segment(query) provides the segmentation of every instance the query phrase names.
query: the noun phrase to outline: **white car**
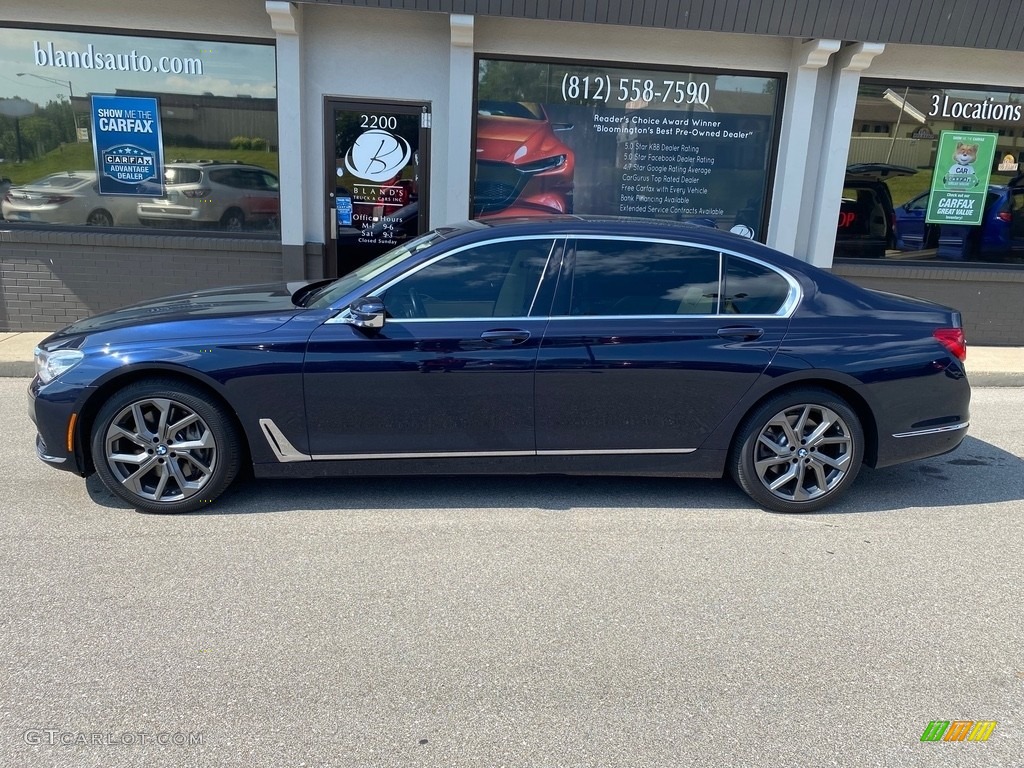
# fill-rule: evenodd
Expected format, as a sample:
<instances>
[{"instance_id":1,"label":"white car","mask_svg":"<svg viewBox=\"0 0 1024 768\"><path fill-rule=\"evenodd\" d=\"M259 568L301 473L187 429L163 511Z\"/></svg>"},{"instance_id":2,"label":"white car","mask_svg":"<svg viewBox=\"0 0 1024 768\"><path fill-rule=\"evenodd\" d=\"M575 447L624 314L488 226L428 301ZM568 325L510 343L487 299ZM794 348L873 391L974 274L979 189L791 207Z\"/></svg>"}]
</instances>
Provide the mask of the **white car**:
<instances>
[{"instance_id":1,"label":"white car","mask_svg":"<svg viewBox=\"0 0 1024 768\"><path fill-rule=\"evenodd\" d=\"M137 198L130 196L99 195L96 171L84 171L69 171L52 174L23 186L12 186L7 190L0 205L4 219L11 221L34 222L50 224L104 226L140 226L137 214Z\"/></svg>"}]
</instances>

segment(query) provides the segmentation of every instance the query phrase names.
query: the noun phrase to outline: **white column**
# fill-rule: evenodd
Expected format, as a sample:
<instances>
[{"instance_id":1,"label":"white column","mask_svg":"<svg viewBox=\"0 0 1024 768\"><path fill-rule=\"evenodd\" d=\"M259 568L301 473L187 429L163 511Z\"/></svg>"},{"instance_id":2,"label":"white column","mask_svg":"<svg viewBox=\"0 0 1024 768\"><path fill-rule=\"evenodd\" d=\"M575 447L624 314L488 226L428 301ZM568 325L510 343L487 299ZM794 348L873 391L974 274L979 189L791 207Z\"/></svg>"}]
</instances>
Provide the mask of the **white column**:
<instances>
[{"instance_id":1,"label":"white column","mask_svg":"<svg viewBox=\"0 0 1024 768\"><path fill-rule=\"evenodd\" d=\"M815 103L821 81L820 70L841 46L840 40L820 39L803 42L795 41L781 127L781 135L767 240L768 245L788 254L796 253L798 231L801 213L804 209L805 179L807 168Z\"/></svg>"},{"instance_id":2,"label":"white column","mask_svg":"<svg viewBox=\"0 0 1024 768\"><path fill-rule=\"evenodd\" d=\"M473 15L451 14L450 19L451 41L450 45L449 88L449 101L447 115L433 115L433 131L442 126L447 135L447 160L444 198L432 206L430 221L431 226L438 226L469 218L470 176L472 158L473 92L475 79L474 58L474 19Z\"/></svg>"},{"instance_id":3,"label":"white column","mask_svg":"<svg viewBox=\"0 0 1024 768\"><path fill-rule=\"evenodd\" d=\"M868 68L875 57L884 51L884 44L872 43L859 43L846 46L836 56L826 112L822 148L811 216L806 259L816 266L830 267L832 263L854 115L861 72Z\"/></svg>"},{"instance_id":4,"label":"white column","mask_svg":"<svg viewBox=\"0 0 1024 768\"><path fill-rule=\"evenodd\" d=\"M267 0L266 6L276 37L279 175L280 185L280 218L284 275L285 280L303 279L306 275L304 249L304 187L302 150L302 117L305 113L302 102L301 6L295 3Z\"/></svg>"}]
</instances>

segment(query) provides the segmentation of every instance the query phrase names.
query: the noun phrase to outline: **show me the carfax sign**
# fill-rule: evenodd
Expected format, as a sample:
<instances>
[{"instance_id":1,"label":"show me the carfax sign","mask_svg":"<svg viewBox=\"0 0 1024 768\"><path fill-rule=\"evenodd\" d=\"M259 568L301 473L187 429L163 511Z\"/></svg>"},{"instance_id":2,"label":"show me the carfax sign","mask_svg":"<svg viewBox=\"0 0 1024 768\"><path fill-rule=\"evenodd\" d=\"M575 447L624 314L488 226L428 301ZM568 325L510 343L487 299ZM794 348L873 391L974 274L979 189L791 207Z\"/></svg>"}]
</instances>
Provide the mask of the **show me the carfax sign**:
<instances>
[{"instance_id":1,"label":"show me the carfax sign","mask_svg":"<svg viewBox=\"0 0 1024 768\"><path fill-rule=\"evenodd\" d=\"M158 102L156 98L119 96L94 95L90 98L95 157L100 195L129 195L157 197L163 195L162 156L162 142Z\"/></svg>"},{"instance_id":2,"label":"show me the carfax sign","mask_svg":"<svg viewBox=\"0 0 1024 768\"><path fill-rule=\"evenodd\" d=\"M926 218L927 223L936 224L979 225L982 221L988 185L997 148L998 134L977 132L943 131L940 134Z\"/></svg>"}]
</instances>

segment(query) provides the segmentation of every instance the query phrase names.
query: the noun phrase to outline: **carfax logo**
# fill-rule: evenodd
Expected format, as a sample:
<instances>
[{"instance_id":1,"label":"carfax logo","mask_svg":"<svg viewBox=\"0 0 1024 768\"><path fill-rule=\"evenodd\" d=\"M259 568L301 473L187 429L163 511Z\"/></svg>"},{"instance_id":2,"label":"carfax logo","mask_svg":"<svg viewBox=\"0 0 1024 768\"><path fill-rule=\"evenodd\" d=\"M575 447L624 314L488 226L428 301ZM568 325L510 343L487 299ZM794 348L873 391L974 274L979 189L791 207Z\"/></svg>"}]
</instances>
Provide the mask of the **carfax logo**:
<instances>
[{"instance_id":1,"label":"carfax logo","mask_svg":"<svg viewBox=\"0 0 1024 768\"><path fill-rule=\"evenodd\" d=\"M136 146L126 144L109 148L103 152L102 163L102 171L103 175L121 183L134 184L156 179L157 173L156 153L148 151Z\"/></svg>"},{"instance_id":2,"label":"carfax logo","mask_svg":"<svg viewBox=\"0 0 1024 768\"><path fill-rule=\"evenodd\" d=\"M923 742L951 741L987 741L997 725L997 721L930 721L919 740Z\"/></svg>"}]
</instances>

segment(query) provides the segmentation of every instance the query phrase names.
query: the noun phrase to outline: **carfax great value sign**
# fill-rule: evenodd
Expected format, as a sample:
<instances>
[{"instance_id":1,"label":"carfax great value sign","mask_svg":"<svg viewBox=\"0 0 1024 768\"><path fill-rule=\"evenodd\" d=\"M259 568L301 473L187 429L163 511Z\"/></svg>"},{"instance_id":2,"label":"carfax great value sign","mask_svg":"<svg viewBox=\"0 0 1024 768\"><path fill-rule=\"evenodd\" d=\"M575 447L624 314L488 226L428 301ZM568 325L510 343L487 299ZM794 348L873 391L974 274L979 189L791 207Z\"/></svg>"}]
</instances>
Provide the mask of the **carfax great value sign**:
<instances>
[{"instance_id":1,"label":"carfax great value sign","mask_svg":"<svg viewBox=\"0 0 1024 768\"><path fill-rule=\"evenodd\" d=\"M973 132L944 131L940 134L926 218L927 223L938 224L979 225L982 221L987 191L997 146L998 134Z\"/></svg>"},{"instance_id":2,"label":"carfax great value sign","mask_svg":"<svg viewBox=\"0 0 1024 768\"><path fill-rule=\"evenodd\" d=\"M162 141L157 98L92 95L91 100L91 112L96 166L99 183L99 193L103 195L129 195L155 197L163 195L163 173Z\"/></svg>"}]
</instances>

